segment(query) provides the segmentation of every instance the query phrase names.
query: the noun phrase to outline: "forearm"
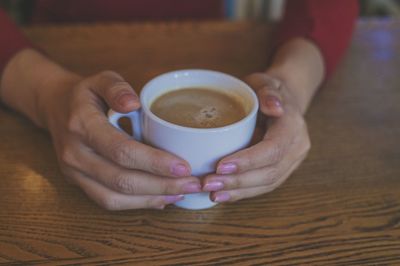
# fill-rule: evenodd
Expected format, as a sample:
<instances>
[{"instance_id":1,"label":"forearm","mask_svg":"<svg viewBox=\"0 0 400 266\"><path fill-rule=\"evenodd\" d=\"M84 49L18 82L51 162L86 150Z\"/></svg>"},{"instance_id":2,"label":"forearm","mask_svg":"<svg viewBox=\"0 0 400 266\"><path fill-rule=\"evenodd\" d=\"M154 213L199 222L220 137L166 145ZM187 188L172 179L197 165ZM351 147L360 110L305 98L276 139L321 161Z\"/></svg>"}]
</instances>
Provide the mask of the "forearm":
<instances>
[{"instance_id":1,"label":"forearm","mask_svg":"<svg viewBox=\"0 0 400 266\"><path fill-rule=\"evenodd\" d=\"M8 63L1 76L0 89L0 100L11 108L16 110L22 113L34 122L38 127L46 128L47 124L45 115L46 109L46 105L52 97L56 97L59 92L73 82L79 79L77 75L63 68L50 60L38 52L32 49L24 49L16 54Z\"/></svg>"},{"instance_id":2,"label":"forearm","mask_svg":"<svg viewBox=\"0 0 400 266\"><path fill-rule=\"evenodd\" d=\"M266 70L267 74L280 79L285 82L288 88L294 96L301 112L305 113L316 91L323 80L324 76L324 63L322 55L317 46L307 39L299 38L295 38L281 45L275 54L271 66Z\"/></svg>"}]
</instances>

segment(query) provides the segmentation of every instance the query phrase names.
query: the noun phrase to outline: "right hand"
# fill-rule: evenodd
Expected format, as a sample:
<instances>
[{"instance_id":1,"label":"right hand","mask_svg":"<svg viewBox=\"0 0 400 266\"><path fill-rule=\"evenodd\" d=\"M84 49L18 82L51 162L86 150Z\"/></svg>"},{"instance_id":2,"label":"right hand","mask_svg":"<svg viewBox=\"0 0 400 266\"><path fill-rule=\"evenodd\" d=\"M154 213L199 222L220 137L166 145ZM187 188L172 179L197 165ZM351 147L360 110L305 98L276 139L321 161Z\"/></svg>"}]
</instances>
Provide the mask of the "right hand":
<instances>
[{"instance_id":1,"label":"right hand","mask_svg":"<svg viewBox=\"0 0 400 266\"><path fill-rule=\"evenodd\" d=\"M189 164L184 160L164 151L156 149L134 140L127 134L113 127L109 122L106 113L109 108L121 113L126 113L137 109L141 106L137 95L128 83L117 73L110 71L105 71L84 79L77 78L68 85L49 96L43 98L42 103L45 107L45 114L48 128L52 136L61 170L67 178L82 189L93 200L101 206L109 210L148 208L162 209L168 204L174 203L182 199L184 194L200 192L201 186L198 178L192 176Z\"/></svg>"}]
</instances>

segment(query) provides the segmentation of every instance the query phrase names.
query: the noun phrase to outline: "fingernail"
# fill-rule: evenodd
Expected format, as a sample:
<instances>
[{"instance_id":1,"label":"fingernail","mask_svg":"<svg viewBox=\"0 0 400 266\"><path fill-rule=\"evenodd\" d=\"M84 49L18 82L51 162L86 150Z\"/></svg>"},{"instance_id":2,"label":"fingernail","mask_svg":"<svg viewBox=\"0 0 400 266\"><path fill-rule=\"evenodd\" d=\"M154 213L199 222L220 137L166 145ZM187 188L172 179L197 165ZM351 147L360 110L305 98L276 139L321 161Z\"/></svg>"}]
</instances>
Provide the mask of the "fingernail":
<instances>
[{"instance_id":1,"label":"fingernail","mask_svg":"<svg viewBox=\"0 0 400 266\"><path fill-rule=\"evenodd\" d=\"M224 202L229 201L231 197L230 196L227 192L222 192L217 194L216 195L214 201L220 203Z\"/></svg>"},{"instance_id":2,"label":"fingernail","mask_svg":"<svg viewBox=\"0 0 400 266\"><path fill-rule=\"evenodd\" d=\"M180 201L184 199L184 195L168 195L164 197L164 200L165 204L170 204Z\"/></svg>"},{"instance_id":3,"label":"fingernail","mask_svg":"<svg viewBox=\"0 0 400 266\"><path fill-rule=\"evenodd\" d=\"M118 97L118 101L119 105L123 106L127 105L132 102L135 101L137 101L138 98L133 94L131 93L125 93L127 94L122 94L122 95Z\"/></svg>"},{"instance_id":4,"label":"fingernail","mask_svg":"<svg viewBox=\"0 0 400 266\"><path fill-rule=\"evenodd\" d=\"M220 165L219 165L217 169L217 174L232 174L236 172L237 170L237 165L234 163L225 163Z\"/></svg>"},{"instance_id":5,"label":"fingernail","mask_svg":"<svg viewBox=\"0 0 400 266\"><path fill-rule=\"evenodd\" d=\"M224 184L222 182L218 181L212 181L210 182L205 184L204 187L204 191L212 192L213 191L218 191L224 188Z\"/></svg>"},{"instance_id":6,"label":"fingernail","mask_svg":"<svg viewBox=\"0 0 400 266\"><path fill-rule=\"evenodd\" d=\"M189 170L185 165L181 164L177 164L173 166L171 170L171 173L177 176L189 176L190 174Z\"/></svg>"},{"instance_id":7,"label":"fingernail","mask_svg":"<svg viewBox=\"0 0 400 266\"><path fill-rule=\"evenodd\" d=\"M165 207L165 205L162 205L154 207L154 209L163 210Z\"/></svg>"},{"instance_id":8,"label":"fingernail","mask_svg":"<svg viewBox=\"0 0 400 266\"><path fill-rule=\"evenodd\" d=\"M186 194L192 193L196 193L201 192L201 185L199 183L195 182L191 182L186 184L183 186L183 189L184 193L188 193Z\"/></svg>"},{"instance_id":9,"label":"fingernail","mask_svg":"<svg viewBox=\"0 0 400 266\"><path fill-rule=\"evenodd\" d=\"M267 96L264 100L264 104L270 109L280 108L280 109L282 108L282 104L280 100L277 97L273 96Z\"/></svg>"}]
</instances>

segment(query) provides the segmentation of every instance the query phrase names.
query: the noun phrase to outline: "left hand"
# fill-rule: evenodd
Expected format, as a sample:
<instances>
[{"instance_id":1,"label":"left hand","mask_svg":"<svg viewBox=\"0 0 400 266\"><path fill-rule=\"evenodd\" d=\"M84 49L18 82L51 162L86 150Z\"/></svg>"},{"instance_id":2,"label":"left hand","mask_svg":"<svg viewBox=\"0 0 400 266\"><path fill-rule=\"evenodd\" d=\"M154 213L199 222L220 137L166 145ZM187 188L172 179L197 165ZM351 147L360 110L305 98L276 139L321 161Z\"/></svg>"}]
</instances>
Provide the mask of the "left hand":
<instances>
[{"instance_id":1,"label":"left hand","mask_svg":"<svg viewBox=\"0 0 400 266\"><path fill-rule=\"evenodd\" d=\"M305 120L293 94L283 81L263 73L255 73L246 78L247 83L255 90L259 99L261 116L256 131L262 130L264 134L259 136L259 142L248 148L239 151L224 158L218 163L216 173L205 177L202 190L211 192L211 199L216 202L231 202L246 198L254 197L271 191L281 185L300 164L305 158L310 148L310 141Z\"/></svg>"}]
</instances>

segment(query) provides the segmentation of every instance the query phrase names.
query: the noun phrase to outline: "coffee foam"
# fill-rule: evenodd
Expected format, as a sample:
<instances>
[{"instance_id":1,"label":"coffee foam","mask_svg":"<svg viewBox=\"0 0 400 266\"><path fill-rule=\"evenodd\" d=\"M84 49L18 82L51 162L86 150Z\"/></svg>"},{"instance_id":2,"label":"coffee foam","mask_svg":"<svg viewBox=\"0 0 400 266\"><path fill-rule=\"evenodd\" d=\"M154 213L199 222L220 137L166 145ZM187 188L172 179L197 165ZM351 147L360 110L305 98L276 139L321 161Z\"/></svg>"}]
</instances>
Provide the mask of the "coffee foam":
<instances>
[{"instance_id":1,"label":"coffee foam","mask_svg":"<svg viewBox=\"0 0 400 266\"><path fill-rule=\"evenodd\" d=\"M244 107L240 102L230 95L208 88L186 88L167 93L156 99L151 106L152 112L159 117L169 122L183 126L198 128L212 128L225 126L236 122L240 120L246 115Z\"/></svg>"}]
</instances>

